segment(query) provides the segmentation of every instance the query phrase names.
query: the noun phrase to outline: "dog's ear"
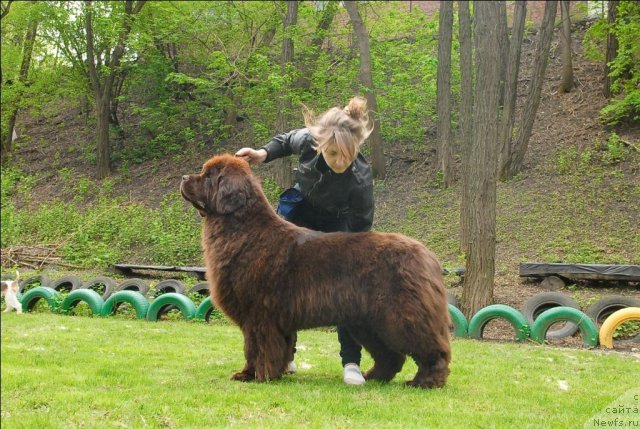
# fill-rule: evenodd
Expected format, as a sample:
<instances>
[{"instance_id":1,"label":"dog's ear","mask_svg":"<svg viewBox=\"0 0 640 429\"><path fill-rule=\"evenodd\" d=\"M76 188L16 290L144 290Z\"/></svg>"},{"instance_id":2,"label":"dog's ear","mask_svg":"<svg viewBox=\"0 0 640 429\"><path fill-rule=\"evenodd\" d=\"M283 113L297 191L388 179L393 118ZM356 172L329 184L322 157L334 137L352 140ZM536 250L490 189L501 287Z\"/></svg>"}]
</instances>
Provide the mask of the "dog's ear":
<instances>
[{"instance_id":1,"label":"dog's ear","mask_svg":"<svg viewBox=\"0 0 640 429\"><path fill-rule=\"evenodd\" d=\"M218 188L216 198L216 208L219 213L226 214L232 213L245 206L247 201L247 179L243 174L231 173L233 174L222 175L219 177L218 184Z\"/></svg>"}]
</instances>

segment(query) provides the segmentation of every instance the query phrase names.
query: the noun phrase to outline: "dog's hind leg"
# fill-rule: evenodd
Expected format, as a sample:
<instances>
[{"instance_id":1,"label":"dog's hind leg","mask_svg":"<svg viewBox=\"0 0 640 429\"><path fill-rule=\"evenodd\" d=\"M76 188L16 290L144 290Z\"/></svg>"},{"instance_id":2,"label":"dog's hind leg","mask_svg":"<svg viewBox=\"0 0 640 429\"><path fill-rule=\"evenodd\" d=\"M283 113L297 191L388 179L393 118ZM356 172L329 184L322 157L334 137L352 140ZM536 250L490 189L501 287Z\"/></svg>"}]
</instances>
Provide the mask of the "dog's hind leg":
<instances>
[{"instance_id":1,"label":"dog's hind leg","mask_svg":"<svg viewBox=\"0 0 640 429\"><path fill-rule=\"evenodd\" d=\"M413 387L430 388L436 388L444 386L450 371L448 366L450 359L450 352L434 350L426 354L412 354L412 356L418 366L418 371L413 379L406 384Z\"/></svg>"},{"instance_id":2,"label":"dog's hind leg","mask_svg":"<svg viewBox=\"0 0 640 429\"><path fill-rule=\"evenodd\" d=\"M393 379L397 373L401 370L405 361L405 355L392 350L374 333L368 328L348 326L348 329L352 336L367 350L374 360L374 366L364 374L364 378L368 380L377 380L387 382Z\"/></svg>"},{"instance_id":3,"label":"dog's hind leg","mask_svg":"<svg viewBox=\"0 0 640 429\"><path fill-rule=\"evenodd\" d=\"M382 341L397 352L410 355L418 365L418 370L413 380L406 383L410 386L425 388L444 387L449 373L449 364L451 357L450 338L449 329L446 322L438 319L429 319L427 314L417 314L413 317L408 313L403 317L395 316L384 325L378 334Z\"/></svg>"}]
</instances>

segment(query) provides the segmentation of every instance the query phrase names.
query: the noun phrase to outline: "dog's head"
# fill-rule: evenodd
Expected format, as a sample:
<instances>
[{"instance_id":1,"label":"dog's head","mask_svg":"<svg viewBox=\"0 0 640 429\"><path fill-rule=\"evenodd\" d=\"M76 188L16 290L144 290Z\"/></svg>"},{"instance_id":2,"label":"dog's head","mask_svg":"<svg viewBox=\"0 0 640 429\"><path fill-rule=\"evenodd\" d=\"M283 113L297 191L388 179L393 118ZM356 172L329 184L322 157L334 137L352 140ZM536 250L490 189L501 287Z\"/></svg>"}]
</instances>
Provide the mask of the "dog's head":
<instances>
[{"instance_id":1,"label":"dog's head","mask_svg":"<svg viewBox=\"0 0 640 429\"><path fill-rule=\"evenodd\" d=\"M209 215L225 215L235 213L245 208L250 195L252 185L251 180L252 174L247 162L242 159L226 154L213 157L204 164L201 174L183 175L180 188L182 196L194 205L202 217Z\"/></svg>"},{"instance_id":2,"label":"dog's head","mask_svg":"<svg viewBox=\"0 0 640 429\"><path fill-rule=\"evenodd\" d=\"M16 278L13 280L5 280L1 282L1 287L2 295L13 294L13 295L17 294L19 290L19 286L20 276L18 271L16 271Z\"/></svg>"}]
</instances>

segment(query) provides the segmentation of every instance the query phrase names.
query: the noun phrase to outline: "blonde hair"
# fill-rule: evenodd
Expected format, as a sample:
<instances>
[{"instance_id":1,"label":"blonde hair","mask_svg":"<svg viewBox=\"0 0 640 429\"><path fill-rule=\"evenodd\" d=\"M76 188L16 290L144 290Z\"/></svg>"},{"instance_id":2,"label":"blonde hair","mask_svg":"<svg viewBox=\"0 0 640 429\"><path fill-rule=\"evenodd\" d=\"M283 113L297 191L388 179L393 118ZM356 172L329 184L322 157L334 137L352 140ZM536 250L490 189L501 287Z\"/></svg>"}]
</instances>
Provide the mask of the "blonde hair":
<instances>
[{"instance_id":1,"label":"blonde hair","mask_svg":"<svg viewBox=\"0 0 640 429\"><path fill-rule=\"evenodd\" d=\"M369 115L366 99L356 96L349 101L348 105L344 108L333 107L317 117L305 106L304 114L305 124L316 144L316 151L321 152L334 142L342 156L351 162L357 157L360 147L373 130L374 124Z\"/></svg>"}]
</instances>

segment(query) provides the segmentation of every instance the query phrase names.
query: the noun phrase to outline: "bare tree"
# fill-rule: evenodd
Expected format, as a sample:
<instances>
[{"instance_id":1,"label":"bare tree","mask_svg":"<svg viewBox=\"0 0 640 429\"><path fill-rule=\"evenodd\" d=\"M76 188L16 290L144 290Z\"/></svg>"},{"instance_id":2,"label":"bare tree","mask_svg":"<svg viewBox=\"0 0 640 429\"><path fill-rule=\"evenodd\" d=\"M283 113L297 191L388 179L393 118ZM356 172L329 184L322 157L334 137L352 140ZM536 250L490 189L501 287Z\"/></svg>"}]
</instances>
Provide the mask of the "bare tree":
<instances>
[{"instance_id":1,"label":"bare tree","mask_svg":"<svg viewBox=\"0 0 640 429\"><path fill-rule=\"evenodd\" d=\"M25 84L27 80L32 57L33 49L36 37L39 20L38 16L31 16L24 40L23 48L23 52L20 70L18 80L21 84ZM18 113L18 109L13 106L9 118L8 131L5 139L0 146L0 161L3 165L9 161L13 150L13 136ZM9 5L6 5L6 11L8 14ZM35 6L36 1L32 1L32 6ZM3 12L6 16L5 10Z\"/></svg>"},{"instance_id":2,"label":"bare tree","mask_svg":"<svg viewBox=\"0 0 640 429\"><path fill-rule=\"evenodd\" d=\"M284 188L292 186L293 176L291 161L289 157L285 157L275 161L276 165L275 180L278 185ZM285 132L287 128L287 120L291 107L289 99L283 94L278 98L277 103L278 114L277 118L276 127L278 133ZM285 77L289 65L293 62L294 54L294 43L293 38L289 36L285 36L282 43L281 60L281 74ZM289 34L290 27L296 26L298 10L298 1L290 1L286 3L287 5L287 11L283 18L283 30L285 35Z\"/></svg>"},{"instance_id":3,"label":"bare tree","mask_svg":"<svg viewBox=\"0 0 640 429\"><path fill-rule=\"evenodd\" d=\"M561 11L562 27L561 33L562 49L562 79L558 89L560 93L566 93L571 91L574 87L574 79L572 61L571 32L570 9L570 2L567 0L560 0Z\"/></svg>"},{"instance_id":4,"label":"bare tree","mask_svg":"<svg viewBox=\"0 0 640 429\"><path fill-rule=\"evenodd\" d=\"M517 92L517 87L520 64L521 52L526 14L526 1L516 1L515 5L513 23L509 45L508 61L506 63L504 93L504 102L499 129L498 141L500 145L499 166L499 172L500 176L505 177L506 168L510 159L511 144L515 117L515 112Z\"/></svg>"},{"instance_id":5,"label":"bare tree","mask_svg":"<svg viewBox=\"0 0 640 429\"><path fill-rule=\"evenodd\" d=\"M505 177L512 177L521 171L522 166L531 135L534 121L539 106L541 93L548 61L550 45L553 33L557 8L557 1L550 0L545 3L545 9L544 16L539 35L538 47L536 53L534 68L528 95L526 100L523 114L518 129L518 135L511 148L510 147L509 158L506 162L505 169Z\"/></svg>"},{"instance_id":6,"label":"bare tree","mask_svg":"<svg viewBox=\"0 0 640 429\"><path fill-rule=\"evenodd\" d=\"M125 12L120 33L114 48L103 56L109 59L109 64L105 64L108 74L100 70L100 55L96 52L98 48L94 39L93 4L92 0L85 0L85 25L87 48L87 57L86 62L92 89L94 93L97 124L97 178L103 178L109 175L111 171L109 127L114 84L132 25L133 17L140 12L145 3L144 0L133 1L129 0L124 2Z\"/></svg>"},{"instance_id":7,"label":"bare tree","mask_svg":"<svg viewBox=\"0 0 640 429\"><path fill-rule=\"evenodd\" d=\"M360 55L360 78L361 84L366 90L365 96L374 121L374 128L369 138L371 149L371 157L373 174L375 178L384 179L386 174L385 159L383 148L379 122L376 117L377 113L377 104L373 82L371 60L368 34L360 15L356 1L345 1L344 4L351 20L358 43Z\"/></svg>"},{"instance_id":8,"label":"bare tree","mask_svg":"<svg viewBox=\"0 0 640 429\"><path fill-rule=\"evenodd\" d=\"M611 98L611 85L613 80L610 75L611 69L609 65L616 57L618 48L618 42L616 37L612 30L617 17L617 11L618 1L608 1L607 23L608 23L607 43L606 48L605 59L604 82L603 93L606 98Z\"/></svg>"},{"instance_id":9,"label":"bare tree","mask_svg":"<svg viewBox=\"0 0 640 429\"><path fill-rule=\"evenodd\" d=\"M449 1L440 1L439 18L438 55L437 80L437 101L436 99L438 121L437 122L437 149L438 169L442 176L443 181L442 183L445 188L449 187L453 180L452 175L452 166L451 117L451 54L453 23L453 2Z\"/></svg>"},{"instance_id":10,"label":"bare tree","mask_svg":"<svg viewBox=\"0 0 640 429\"><path fill-rule=\"evenodd\" d=\"M510 44L508 32L508 25L506 1L500 0L500 16L498 28L499 34L499 44L501 64L500 71L501 72L500 81L499 109L503 109L504 103L506 79L505 74L506 74Z\"/></svg>"},{"instance_id":11,"label":"bare tree","mask_svg":"<svg viewBox=\"0 0 640 429\"><path fill-rule=\"evenodd\" d=\"M460 52L461 96L460 115L459 119L460 147L462 166L461 177L462 177L460 226L460 248L466 254L468 253L469 235L468 219L470 219L468 198L469 178L468 172L471 152L473 101L473 88L472 33L469 1L458 1L459 34Z\"/></svg>"},{"instance_id":12,"label":"bare tree","mask_svg":"<svg viewBox=\"0 0 640 429\"><path fill-rule=\"evenodd\" d=\"M468 317L493 302L493 287L495 271L496 178L498 105L500 88L500 71L501 65L500 50L496 48L500 40L499 28L500 6L499 2L474 1L475 14L474 33L475 48L476 81L473 115L473 135L468 174L471 178L468 182L469 216L468 223L470 240L466 257L466 271L462 299L463 310Z\"/></svg>"}]
</instances>

